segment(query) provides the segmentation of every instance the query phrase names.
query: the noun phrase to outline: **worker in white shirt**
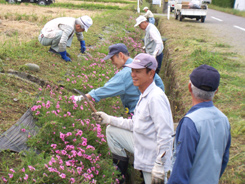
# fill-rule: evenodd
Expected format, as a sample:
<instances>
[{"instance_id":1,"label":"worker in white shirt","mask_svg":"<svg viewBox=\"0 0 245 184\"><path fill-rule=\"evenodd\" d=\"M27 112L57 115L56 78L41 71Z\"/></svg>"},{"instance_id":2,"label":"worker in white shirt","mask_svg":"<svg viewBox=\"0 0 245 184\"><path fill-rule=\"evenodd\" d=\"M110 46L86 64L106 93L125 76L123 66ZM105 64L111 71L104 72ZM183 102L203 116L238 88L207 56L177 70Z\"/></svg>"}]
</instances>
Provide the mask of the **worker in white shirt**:
<instances>
[{"instance_id":1,"label":"worker in white shirt","mask_svg":"<svg viewBox=\"0 0 245 184\"><path fill-rule=\"evenodd\" d=\"M143 15L147 20L148 18L149 23L150 23L154 24L155 22L154 16L152 12L150 11L148 7L144 7L143 9L146 13Z\"/></svg>"},{"instance_id":2,"label":"worker in white shirt","mask_svg":"<svg viewBox=\"0 0 245 184\"><path fill-rule=\"evenodd\" d=\"M156 71L157 75L159 73L161 66L163 58L163 51L164 47L160 32L159 31L156 27L156 26L147 22L147 19L143 16L139 16L136 20L136 24L133 26L135 27L139 26L141 28L139 29L145 30L144 45L143 49L144 48L146 52L147 53L155 57L158 63L158 67Z\"/></svg>"},{"instance_id":3,"label":"worker in white shirt","mask_svg":"<svg viewBox=\"0 0 245 184\"><path fill-rule=\"evenodd\" d=\"M85 42L83 35L83 31L87 32L89 28L93 23L92 19L88 16L86 15L78 18L68 17L61 17L53 19L46 23L44 27L41 31L39 36L38 39L41 44L45 46L50 46L49 52L61 55L62 59L66 61L67 62L71 61L70 56L71 55L66 52L67 47L70 47L74 36L76 33L77 38L80 43L81 48L80 49L81 53L84 53L86 49Z\"/></svg>"},{"instance_id":4,"label":"worker in white shirt","mask_svg":"<svg viewBox=\"0 0 245 184\"><path fill-rule=\"evenodd\" d=\"M118 167L122 174L125 175L128 163L128 158L125 150L134 154L134 168L143 172L143 175L145 184L163 184L166 180L165 173L171 169L172 145L172 136L174 132L172 115L169 100L161 88L157 87L154 81L155 70L157 69L157 62L155 57L145 53L141 53L135 57L132 63L124 65L130 67L132 71L131 76L133 80L133 84L138 87L141 93L139 100L135 108L133 119L125 119L108 115L103 112L99 112L93 113L96 122L102 124L109 124L106 130L107 142L113 157L113 161Z\"/></svg>"}]
</instances>

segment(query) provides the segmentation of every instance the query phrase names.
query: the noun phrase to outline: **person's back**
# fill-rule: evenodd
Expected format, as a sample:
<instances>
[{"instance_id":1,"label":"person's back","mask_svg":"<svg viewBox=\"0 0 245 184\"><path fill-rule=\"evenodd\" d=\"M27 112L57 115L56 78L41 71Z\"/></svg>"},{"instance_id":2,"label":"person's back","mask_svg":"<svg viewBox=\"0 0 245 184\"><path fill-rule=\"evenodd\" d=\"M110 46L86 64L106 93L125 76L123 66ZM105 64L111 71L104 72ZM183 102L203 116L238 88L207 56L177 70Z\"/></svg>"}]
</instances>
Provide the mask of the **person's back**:
<instances>
[{"instance_id":1,"label":"person's back","mask_svg":"<svg viewBox=\"0 0 245 184\"><path fill-rule=\"evenodd\" d=\"M201 108L191 113L186 115L186 117L190 118L194 123L200 136L200 138L196 152L195 157L192 168L190 171L190 179L189 183L192 184L218 183L221 170L222 160L226 147L229 137L229 133L230 127L229 122L226 116L210 102L203 102L208 103L206 108Z\"/></svg>"},{"instance_id":2,"label":"person's back","mask_svg":"<svg viewBox=\"0 0 245 184\"><path fill-rule=\"evenodd\" d=\"M190 79L188 87L192 100L192 107L181 120L176 130L176 133L174 145L173 168L168 184L208 184L219 184L219 179L222 175L227 165L229 158L229 150L231 142L230 125L227 117L218 109L213 104L213 97L218 91L220 76L219 72L213 67L206 65L202 65L193 70L193 71L190 75Z\"/></svg>"}]
</instances>

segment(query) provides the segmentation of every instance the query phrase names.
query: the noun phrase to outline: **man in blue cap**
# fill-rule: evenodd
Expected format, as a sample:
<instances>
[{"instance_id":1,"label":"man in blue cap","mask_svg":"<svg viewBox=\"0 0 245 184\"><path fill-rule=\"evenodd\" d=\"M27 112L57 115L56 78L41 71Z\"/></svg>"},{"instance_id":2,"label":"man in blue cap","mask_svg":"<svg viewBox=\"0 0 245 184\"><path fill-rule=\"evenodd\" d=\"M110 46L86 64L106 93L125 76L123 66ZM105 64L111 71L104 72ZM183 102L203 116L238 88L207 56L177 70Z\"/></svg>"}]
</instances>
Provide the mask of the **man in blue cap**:
<instances>
[{"instance_id":1,"label":"man in blue cap","mask_svg":"<svg viewBox=\"0 0 245 184\"><path fill-rule=\"evenodd\" d=\"M173 159L174 163L171 175L168 184L219 184L219 179L222 175L227 165L229 158L229 150L231 142L230 125L227 117L218 109L214 106L212 100L218 89L220 78L219 72L213 67L206 65L202 65L193 70L190 76L190 81L188 85L189 91L191 93L192 101L192 107L180 121L176 131L176 136L174 146L174 155Z\"/></svg>"},{"instance_id":2,"label":"man in blue cap","mask_svg":"<svg viewBox=\"0 0 245 184\"><path fill-rule=\"evenodd\" d=\"M109 97L117 96L120 95L121 100L126 112L129 113L133 113L135 107L140 95L140 91L139 91L138 87L137 87L133 85L133 81L131 77L131 69L124 65L130 64L133 60L133 59L129 57L128 49L127 49L126 45L122 43L117 43L119 44L114 44L109 47L109 54L102 60L106 60L111 59L111 63L121 70L113 77L102 87L95 89L91 90L86 96L90 99L94 98L96 102L100 101L102 99ZM155 82L157 86L159 86L164 92L164 85L161 79L157 74L154 79ZM74 100L77 101L83 100L83 96L73 96Z\"/></svg>"}]
</instances>

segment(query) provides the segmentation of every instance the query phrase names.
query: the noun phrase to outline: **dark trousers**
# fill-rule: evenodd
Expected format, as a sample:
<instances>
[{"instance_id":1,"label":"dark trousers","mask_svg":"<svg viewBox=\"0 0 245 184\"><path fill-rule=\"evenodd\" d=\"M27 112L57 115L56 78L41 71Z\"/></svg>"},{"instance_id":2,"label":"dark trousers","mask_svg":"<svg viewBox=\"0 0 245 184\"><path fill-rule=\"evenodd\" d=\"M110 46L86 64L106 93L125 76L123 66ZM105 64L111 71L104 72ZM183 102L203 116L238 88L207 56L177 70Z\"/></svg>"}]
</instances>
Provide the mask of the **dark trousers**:
<instances>
[{"instance_id":1,"label":"dark trousers","mask_svg":"<svg viewBox=\"0 0 245 184\"><path fill-rule=\"evenodd\" d=\"M157 63L158 61L158 66L156 70L157 75L158 74L161 68L163 57L163 51L161 54L156 57Z\"/></svg>"}]
</instances>

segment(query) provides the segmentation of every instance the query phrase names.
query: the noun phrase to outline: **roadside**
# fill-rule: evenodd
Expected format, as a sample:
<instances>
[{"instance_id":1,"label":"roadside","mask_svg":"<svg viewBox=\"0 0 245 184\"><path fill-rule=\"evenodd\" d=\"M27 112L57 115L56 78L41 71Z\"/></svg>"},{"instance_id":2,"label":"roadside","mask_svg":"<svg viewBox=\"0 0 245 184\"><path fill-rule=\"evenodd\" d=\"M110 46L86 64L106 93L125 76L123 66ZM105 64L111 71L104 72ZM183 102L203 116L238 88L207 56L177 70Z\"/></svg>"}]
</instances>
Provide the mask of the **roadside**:
<instances>
[{"instance_id":1,"label":"roadside","mask_svg":"<svg viewBox=\"0 0 245 184\"><path fill-rule=\"evenodd\" d=\"M224 113L228 116L231 125L232 141L232 145L230 151L230 160L227 168L219 184L242 184L245 179L244 170L245 153L245 148L244 144L245 136L245 132L244 125L245 121L244 116L244 85L240 85L245 83L245 64L244 60L245 56L238 52L239 49L245 50L244 44L242 49L240 45L230 45L232 42L229 37L221 37L208 26L208 24L194 21L178 21L172 18L168 21L166 16L158 19L158 26L163 36L167 38L164 62L166 70L161 72L164 83L167 87L167 93L170 99L174 114L175 122L178 122L183 115L189 110L191 106L189 93L187 87L189 80L189 75L194 68L202 64L208 64L218 69L221 75L221 80L218 94L215 96L214 101L215 105Z\"/></svg>"}]
</instances>

